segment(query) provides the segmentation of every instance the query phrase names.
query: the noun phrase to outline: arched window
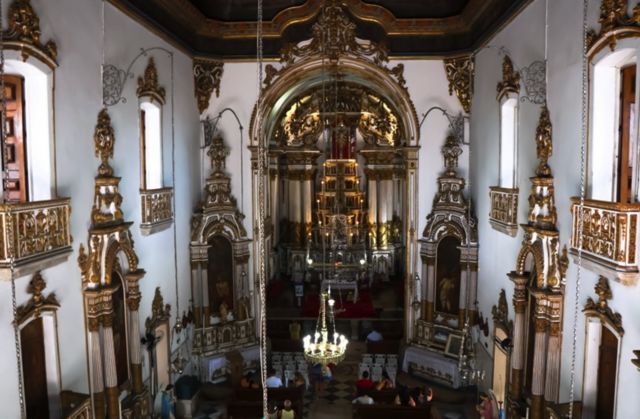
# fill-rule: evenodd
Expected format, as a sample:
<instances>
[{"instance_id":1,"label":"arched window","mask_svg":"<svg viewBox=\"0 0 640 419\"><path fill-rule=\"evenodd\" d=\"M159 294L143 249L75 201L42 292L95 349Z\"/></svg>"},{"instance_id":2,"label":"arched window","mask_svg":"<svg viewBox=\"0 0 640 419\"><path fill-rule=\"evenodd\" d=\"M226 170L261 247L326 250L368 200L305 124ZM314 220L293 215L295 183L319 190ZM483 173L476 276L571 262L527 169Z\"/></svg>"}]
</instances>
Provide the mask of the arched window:
<instances>
[{"instance_id":1,"label":"arched window","mask_svg":"<svg viewBox=\"0 0 640 419\"><path fill-rule=\"evenodd\" d=\"M162 136L162 109L160 105L151 101L146 100L142 100L140 104L140 121L141 149L142 158L141 189L148 190L159 189L163 187L163 169Z\"/></svg>"},{"instance_id":2,"label":"arched window","mask_svg":"<svg viewBox=\"0 0 640 419\"><path fill-rule=\"evenodd\" d=\"M591 129L589 163L589 193L591 199L615 202L636 202L638 198L638 177L635 171L637 156L637 128L635 87L636 83L636 48L622 48L593 60L592 75Z\"/></svg>"},{"instance_id":3,"label":"arched window","mask_svg":"<svg viewBox=\"0 0 640 419\"><path fill-rule=\"evenodd\" d=\"M23 383L23 396L25 401L26 417L36 419L57 418L61 417L61 389L57 333L57 320L56 313L59 306L54 293L44 297L43 292L47 284L38 272L33 278L27 290L33 296L26 304L18 308L17 317L21 352Z\"/></svg>"},{"instance_id":4,"label":"arched window","mask_svg":"<svg viewBox=\"0 0 640 419\"><path fill-rule=\"evenodd\" d=\"M163 106L165 102L165 89L159 85L158 74L153 57L150 57L143 76L139 77L137 92L139 100L140 146L140 182L141 204L141 232L146 235L163 230L169 227L173 218L173 188L164 186L163 137Z\"/></svg>"},{"instance_id":5,"label":"arched window","mask_svg":"<svg viewBox=\"0 0 640 419\"><path fill-rule=\"evenodd\" d=\"M502 97L500 101L500 164L499 183L500 187L512 189L517 187L517 132L518 96L514 93L509 93Z\"/></svg>"},{"instance_id":6,"label":"arched window","mask_svg":"<svg viewBox=\"0 0 640 419\"><path fill-rule=\"evenodd\" d=\"M26 202L50 200L55 194L53 146L52 112L53 106L52 69L34 61L25 62L19 59L9 58L6 62L5 92L7 100L6 122L7 134L5 142L2 146L2 151L7 159L3 159L2 176L2 195L5 202Z\"/></svg>"},{"instance_id":7,"label":"arched window","mask_svg":"<svg viewBox=\"0 0 640 419\"><path fill-rule=\"evenodd\" d=\"M618 382L618 376L621 342L624 331L622 327L622 318L608 307L608 302L612 297L607 278L601 277L594 289L598 295L598 301L589 298L584 310L586 329L583 389L583 419L616 417L615 412Z\"/></svg>"}]
</instances>

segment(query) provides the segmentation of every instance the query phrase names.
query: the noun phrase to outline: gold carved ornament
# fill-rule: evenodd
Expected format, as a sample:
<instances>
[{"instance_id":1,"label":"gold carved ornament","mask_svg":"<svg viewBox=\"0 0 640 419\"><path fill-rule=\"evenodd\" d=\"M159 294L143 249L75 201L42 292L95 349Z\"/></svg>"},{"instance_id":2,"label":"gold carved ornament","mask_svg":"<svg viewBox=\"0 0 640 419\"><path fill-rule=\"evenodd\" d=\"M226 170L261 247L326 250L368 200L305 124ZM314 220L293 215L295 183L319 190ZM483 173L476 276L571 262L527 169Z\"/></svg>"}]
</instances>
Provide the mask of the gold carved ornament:
<instances>
[{"instance_id":1,"label":"gold carved ornament","mask_svg":"<svg viewBox=\"0 0 640 419\"><path fill-rule=\"evenodd\" d=\"M469 114L471 110L471 103L473 92L474 62L472 55L463 57L444 59L445 72L449 83L449 95L455 93L459 100L465 112Z\"/></svg>"},{"instance_id":2,"label":"gold carved ornament","mask_svg":"<svg viewBox=\"0 0 640 419\"><path fill-rule=\"evenodd\" d=\"M170 317L171 308L170 304L165 304L160 288L161 287L156 287L154 297L152 303L152 313L151 317L146 319L145 324L146 332L153 334L156 327L161 323L168 320Z\"/></svg>"},{"instance_id":3,"label":"gold carved ornament","mask_svg":"<svg viewBox=\"0 0 640 419\"><path fill-rule=\"evenodd\" d=\"M498 83L497 88L498 98L509 92L519 93L520 89L520 76L519 72L515 71L513 63L509 56L505 55L503 60L502 69L502 80Z\"/></svg>"},{"instance_id":4,"label":"gold carved ornament","mask_svg":"<svg viewBox=\"0 0 640 419\"><path fill-rule=\"evenodd\" d=\"M166 92L164 87L160 86L159 87L158 74L154 58L150 57L143 76L138 78L138 86L136 90L138 97L149 97L157 101L161 104L165 103Z\"/></svg>"},{"instance_id":5,"label":"gold carved ornament","mask_svg":"<svg viewBox=\"0 0 640 419\"><path fill-rule=\"evenodd\" d=\"M99 111L98 120L94 132L94 137L95 155L100 158L101 163L98 169L99 176L104 177L109 177L113 175L113 170L109 164L109 158L113 158L113 153L115 142L115 136L110 117L106 108Z\"/></svg>"},{"instance_id":6,"label":"gold carved ornament","mask_svg":"<svg viewBox=\"0 0 640 419\"><path fill-rule=\"evenodd\" d=\"M26 60L30 54L30 52L34 52L45 57L55 64L57 57L57 45L51 40L42 45L40 37L41 35L39 17L35 12L29 0L16 0L9 6L8 16L9 26L2 37L9 48L12 44L16 44L20 47L23 59Z\"/></svg>"},{"instance_id":7,"label":"gold carved ornament","mask_svg":"<svg viewBox=\"0 0 640 419\"><path fill-rule=\"evenodd\" d=\"M509 320L508 315L508 305L505 290L501 289L499 296L498 304L492 307L492 315L494 323L498 326L502 327L509 335L513 329L513 323Z\"/></svg>"},{"instance_id":8,"label":"gold carved ornament","mask_svg":"<svg viewBox=\"0 0 640 419\"><path fill-rule=\"evenodd\" d=\"M371 42L361 42L356 35L356 25L345 12L339 1L331 0L323 6L317 21L312 27L312 36L309 42L302 45L288 44L281 50L280 62L284 65L278 70L272 65L266 65L265 70L264 88L268 88L279 77L294 63L320 55L333 63L339 61L340 57L349 55L372 63L379 67L396 81L398 85L406 91L406 81L403 75L404 71L403 63L390 68L385 63L389 62L387 49L384 45Z\"/></svg>"},{"instance_id":9,"label":"gold carved ornament","mask_svg":"<svg viewBox=\"0 0 640 419\"><path fill-rule=\"evenodd\" d=\"M194 59L193 68L195 91L199 113L202 114L209 106L209 102L212 94L215 90L216 97L219 97L221 80L223 73L223 62L203 59Z\"/></svg>"},{"instance_id":10,"label":"gold carved ornament","mask_svg":"<svg viewBox=\"0 0 640 419\"><path fill-rule=\"evenodd\" d=\"M541 113L536 131L536 153L539 160L539 164L535 175L542 177L547 177L551 176L551 170L548 164L548 160L552 154L553 150L552 133L552 127L548 108L544 106Z\"/></svg>"},{"instance_id":11,"label":"gold carved ornament","mask_svg":"<svg viewBox=\"0 0 640 419\"><path fill-rule=\"evenodd\" d=\"M37 271L27 287L27 292L32 295L27 303L17 308L16 321L20 324L33 315L38 318L43 308L56 309L61 307L54 292L45 297L42 293L46 287L46 283L43 278L40 271Z\"/></svg>"},{"instance_id":12,"label":"gold carved ornament","mask_svg":"<svg viewBox=\"0 0 640 419\"><path fill-rule=\"evenodd\" d=\"M632 17L627 14L629 0L602 0L600 7L599 21L600 25L600 29L597 33L594 29L587 32L587 47L590 51L594 45L602 40L607 40L607 44L612 52L617 47L617 40L629 35L624 32L638 32L640 29L640 4L636 4L632 12Z\"/></svg>"},{"instance_id":13,"label":"gold carved ornament","mask_svg":"<svg viewBox=\"0 0 640 419\"><path fill-rule=\"evenodd\" d=\"M597 302L589 297L583 311L586 313L592 312L611 324L621 336L624 334L624 330L622 326L622 319L620 314L614 312L608 305L608 301L613 298L611 290L607 278L600 276L597 283L594 288L598 298Z\"/></svg>"}]
</instances>

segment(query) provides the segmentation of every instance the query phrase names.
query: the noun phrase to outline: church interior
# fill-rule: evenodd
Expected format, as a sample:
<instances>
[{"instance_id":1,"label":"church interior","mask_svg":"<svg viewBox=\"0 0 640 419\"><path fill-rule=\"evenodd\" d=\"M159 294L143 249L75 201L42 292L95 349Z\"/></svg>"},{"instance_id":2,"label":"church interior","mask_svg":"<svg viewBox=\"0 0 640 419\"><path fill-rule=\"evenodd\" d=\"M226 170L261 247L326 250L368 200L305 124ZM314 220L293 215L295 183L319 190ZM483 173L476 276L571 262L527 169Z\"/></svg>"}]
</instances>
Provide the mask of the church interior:
<instances>
[{"instance_id":1,"label":"church interior","mask_svg":"<svg viewBox=\"0 0 640 419\"><path fill-rule=\"evenodd\" d=\"M598 419L640 417L640 222L640 156L637 61L640 54L640 1L619 0L0 0L0 131L2 166L0 217L0 397L3 419L273 418Z\"/></svg>"}]
</instances>

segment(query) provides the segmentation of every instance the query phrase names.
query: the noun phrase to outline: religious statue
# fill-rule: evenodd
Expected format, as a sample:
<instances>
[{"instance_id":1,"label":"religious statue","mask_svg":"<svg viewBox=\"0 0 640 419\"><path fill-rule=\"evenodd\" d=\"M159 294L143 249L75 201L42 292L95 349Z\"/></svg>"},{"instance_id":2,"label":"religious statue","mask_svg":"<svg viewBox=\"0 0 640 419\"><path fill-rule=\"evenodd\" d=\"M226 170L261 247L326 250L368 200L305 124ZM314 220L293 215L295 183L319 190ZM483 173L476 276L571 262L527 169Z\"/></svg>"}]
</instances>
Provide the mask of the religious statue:
<instances>
[{"instance_id":1,"label":"religious statue","mask_svg":"<svg viewBox=\"0 0 640 419\"><path fill-rule=\"evenodd\" d=\"M548 177L546 176L551 176L551 170L548 164L548 160L553 151L552 134L552 128L548 109L545 105L542 110L536 132L536 150L537 156L540 162L536 172L537 176Z\"/></svg>"},{"instance_id":2,"label":"religious statue","mask_svg":"<svg viewBox=\"0 0 640 419\"><path fill-rule=\"evenodd\" d=\"M456 286L454 278L450 276L446 276L441 279L439 286L439 299L441 310L448 313L451 313L453 309L453 294Z\"/></svg>"},{"instance_id":3,"label":"religious statue","mask_svg":"<svg viewBox=\"0 0 640 419\"><path fill-rule=\"evenodd\" d=\"M222 302L219 307L219 313L220 321L223 323L227 321L229 316L229 312L228 305L224 302Z\"/></svg>"}]
</instances>

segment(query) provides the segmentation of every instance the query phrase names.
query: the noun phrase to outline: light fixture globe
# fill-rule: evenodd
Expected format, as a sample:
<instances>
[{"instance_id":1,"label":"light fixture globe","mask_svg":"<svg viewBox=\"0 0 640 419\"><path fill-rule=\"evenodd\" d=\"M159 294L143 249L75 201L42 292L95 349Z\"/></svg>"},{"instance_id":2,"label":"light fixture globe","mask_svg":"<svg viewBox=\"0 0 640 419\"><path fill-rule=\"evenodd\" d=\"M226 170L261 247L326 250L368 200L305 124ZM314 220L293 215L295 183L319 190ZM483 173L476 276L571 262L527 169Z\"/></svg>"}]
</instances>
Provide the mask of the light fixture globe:
<instances>
[{"instance_id":1,"label":"light fixture globe","mask_svg":"<svg viewBox=\"0 0 640 419\"><path fill-rule=\"evenodd\" d=\"M303 339L303 344L304 356L307 361L313 364L320 364L324 365L333 364L337 364L343 360L345 355L348 342L347 338L335 330L335 321L333 311L333 307L336 301L329 297L329 293L322 293L320 297L321 301L319 312L318 321L316 325L316 332L312 335L306 335ZM328 302L329 308L328 314L326 308ZM332 328L331 334L328 326Z\"/></svg>"}]
</instances>

